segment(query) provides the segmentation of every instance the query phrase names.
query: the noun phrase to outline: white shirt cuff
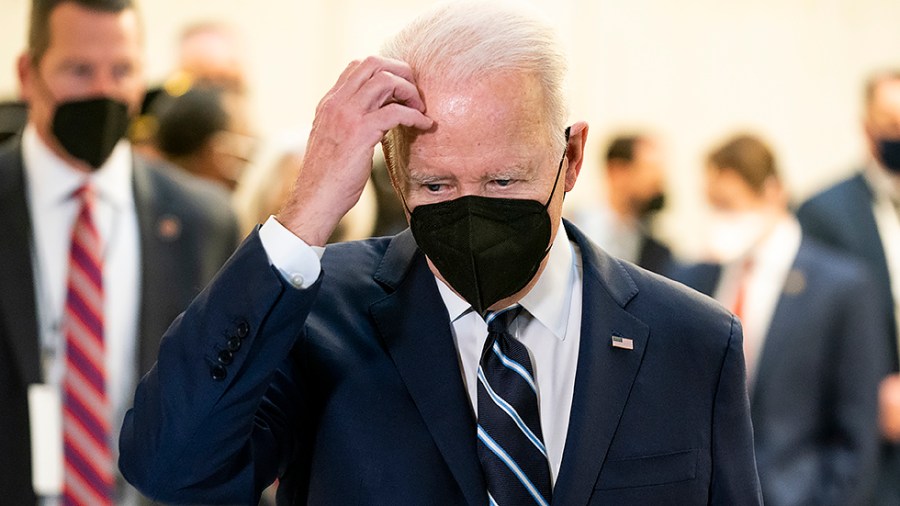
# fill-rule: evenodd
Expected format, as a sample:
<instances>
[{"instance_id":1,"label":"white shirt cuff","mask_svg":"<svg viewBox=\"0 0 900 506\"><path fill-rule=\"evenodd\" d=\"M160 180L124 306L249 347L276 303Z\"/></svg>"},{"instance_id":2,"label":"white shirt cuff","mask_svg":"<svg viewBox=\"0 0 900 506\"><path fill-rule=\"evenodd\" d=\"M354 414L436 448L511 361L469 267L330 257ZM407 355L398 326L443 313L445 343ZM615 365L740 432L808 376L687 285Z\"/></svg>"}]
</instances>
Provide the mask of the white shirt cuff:
<instances>
[{"instance_id":1,"label":"white shirt cuff","mask_svg":"<svg viewBox=\"0 0 900 506\"><path fill-rule=\"evenodd\" d=\"M325 250L324 247L311 246L295 235L276 220L274 216L270 216L263 226L259 229L259 236L270 262L279 272L284 280L296 289L304 289L309 287L317 280L321 270L321 264L320 260Z\"/></svg>"}]
</instances>

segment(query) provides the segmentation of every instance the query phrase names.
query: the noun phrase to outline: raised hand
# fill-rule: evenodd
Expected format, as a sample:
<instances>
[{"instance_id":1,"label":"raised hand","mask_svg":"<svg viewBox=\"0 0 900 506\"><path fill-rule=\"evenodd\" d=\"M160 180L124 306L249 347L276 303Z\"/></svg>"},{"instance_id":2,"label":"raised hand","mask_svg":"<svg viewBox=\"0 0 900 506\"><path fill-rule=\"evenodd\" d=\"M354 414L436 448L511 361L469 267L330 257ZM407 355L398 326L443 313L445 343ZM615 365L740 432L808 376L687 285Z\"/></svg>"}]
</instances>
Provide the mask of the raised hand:
<instances>
[{"instance_id":1,"label":"raised hand","mask_svg":"<svg viewBox=\"0 0 900 506\"><path fill-rule=\"evenodd\" d=\"M374 148L389 130L400 125L416 129L426 130L432 127L433 121L425 115L425 106L414 81L412 70L405 62L378 57L370 57L360 62L355 60L345 69L335 84L318 105L301 170L286 203L276 217L278 221L310 245L324 245L341 218L358 200L370 175Z\"/></svg>"}]
</instances>

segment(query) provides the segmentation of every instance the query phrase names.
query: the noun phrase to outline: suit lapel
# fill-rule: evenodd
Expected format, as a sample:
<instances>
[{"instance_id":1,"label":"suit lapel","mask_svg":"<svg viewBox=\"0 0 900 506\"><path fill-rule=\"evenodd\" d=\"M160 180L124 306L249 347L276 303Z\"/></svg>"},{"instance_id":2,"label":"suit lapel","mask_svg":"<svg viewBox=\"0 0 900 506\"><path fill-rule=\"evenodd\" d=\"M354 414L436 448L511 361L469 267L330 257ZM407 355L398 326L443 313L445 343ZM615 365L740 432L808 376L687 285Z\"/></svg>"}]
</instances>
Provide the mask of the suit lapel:
<instances>
[{"instance_id":1,"label":"suit lapel","mask_svg":"<svg viewBox=\"0 0 900 506\"><path fill-rule=\"evenodd\" d=\"M384 345L393 361L434 440L469 503L475 505L487 504L486 487L482 476L475 443L476 425L468 397L464 389L448 315L424 256L417 249L411 233L407 230L392 241L375 276L378 281L396 289L390 295L372 305L370 309Z\"/></svg>"},{"instance_id":2,"label":"suit lapel","mask_svg":"<svg viewBox=\"0 0 900 506\"><path fill-rule=\"evenodd\" d=\"M14 363L3 365L19 371L23 384L41 383L40 355L31 248L32 243L30 218L26 200L24 174L19 143L15 149L5 150L0 156L0 225L5 237L0 243L0 287L6 287L0 291L0 322L6 322L6 331Z\"/></svg>"},{"instance_id":3,"label":"suit lapel","mask_svg":"<svg viewBox=\"0 0 900 506\"><path fill-rule=\"evenodd\" d=\"M581 249L583 264L583 304L580 345L573 401L563 460L554 490L553 504L586 504L593 490L641 363L649 335L649 328L623 308L638 292L636 285L620 263L603 253L598 252L576 229L567 225L568 232ZM633 350L615 348L610 344L613 334L633 340Z\"/></svg>"},{"instance_id":4,"label":"suit lapel","mask_svg":"<svg viewBox=\"0 0 900 506\"><path fill-rule=\"evenodd\" d=\"M762 384L766 379L776 376L768 373L768 369L780 354L782 349L792 337L797 335L796 325L803 321L796 316L808 313L808 298L803 297L807 284L808 256L809 252L804 239L799 248L778 299L759 355L750 390L751 416L755 408L757 396L754 392L763 392L768 390Z\"/></svg>"},{"instance_id":5,"label":"suit lapel","mask_svg":"<svg viewBox=\"0 0 900 506\"><path fill-rule=\"evenodd\" d=\"M164 302L173 296L173 286L177 286L179 280L172 280L173 274L180 272L173 260L176 256L171 253L172 243L160 237L160 219L166 213L160 207L166 200L159 197L160 189L145 164L136 155L133 173L135 206L138 219L139 237L141 286L139 307L138 364L141 374L149 370L155 361L158 351L159 343L164 330L170 318L166 315Z\"/></svg>"}]
</instances>

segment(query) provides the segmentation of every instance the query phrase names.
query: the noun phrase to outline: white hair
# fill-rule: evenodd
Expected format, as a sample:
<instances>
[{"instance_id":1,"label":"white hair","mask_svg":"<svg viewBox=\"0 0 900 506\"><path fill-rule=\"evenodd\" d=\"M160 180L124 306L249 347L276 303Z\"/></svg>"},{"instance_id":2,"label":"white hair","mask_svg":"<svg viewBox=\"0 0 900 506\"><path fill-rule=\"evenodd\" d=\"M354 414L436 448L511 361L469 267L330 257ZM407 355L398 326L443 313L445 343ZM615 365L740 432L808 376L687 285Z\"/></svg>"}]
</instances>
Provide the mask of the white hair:
<instances>
[{"instance_id":1,"label":"white hair","mask_svg":"<svg viewBox=\"0 0 900 506\"><path fill-rule=\"evenodd\" d=\"M548 128L552 148L562 151L565 145L564 131L568 117L564 87L567 64L564 52L552 28L519 4L503 3L493 1L462 0L442 4L419 17L386 42L381 51L382 56L403 61L409 64L417 81L425 76L463 85L475 79L502 72L513 72L535 76L541 88L544 101L543 119ZM395 128L385 137L386 156L390 162L405 164L407 147L402 128Z\"/></svg>"}]
</instances>

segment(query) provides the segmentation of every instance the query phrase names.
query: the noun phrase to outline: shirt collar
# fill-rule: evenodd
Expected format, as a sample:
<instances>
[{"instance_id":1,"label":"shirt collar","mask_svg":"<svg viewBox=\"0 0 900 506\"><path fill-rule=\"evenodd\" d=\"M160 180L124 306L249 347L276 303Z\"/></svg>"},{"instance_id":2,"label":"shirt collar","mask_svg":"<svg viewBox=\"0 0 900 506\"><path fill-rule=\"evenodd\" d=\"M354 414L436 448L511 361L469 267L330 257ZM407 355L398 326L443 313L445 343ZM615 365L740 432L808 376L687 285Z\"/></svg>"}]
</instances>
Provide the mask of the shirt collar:
<instances>
[{"instance_id":1,"label":"shirt collar","mask_svg":"<svg viewBox=\"0 0 900 506\"><path fill-rule=\"evenodd\" d=\"M519 302L533 318L537 320L560 340L564 340L570 309L574 271L574 251L565 231L564 226L560 223L550 251L547 263L537 283ZM472 311L471 305L459 296L442 281L436 278L438 288L452 323Z\"/></svg>"},{"instance_id":2,"label":"shirt collar","mask_svg":"<svg viewBox=\"0 0 900 506\"><path fill-rule=\"evenodd\" d=\"M76 190L84 184L90 182L100 198L118 209L123 209L134 200L131 186L133 166L130 144L124 139L117 144L107 161L95 172L88 174L73 168L50 149L40 137L32 124L28 124L23 133L22 140L22 148L26 177L29 187L30 199L40 207L58 204L70 198Z\"/></svg>"},{"instance_id":3,"label":"shirt collar","mask_svg":"<svg viewBox=\"0 0 900 506\"><path fill-rule=\"evenodd\" d=\"M753 270L787 271L793 263L801 242L801 228L797 219L792 215L788 215L776 222L771 230L762 241L740 258L729 263L733 268L743 265L749 260L753 266Z\"/></svg>"},{"instance_id":4,"label":"shirt collar","mask_svg":"<svg viewBox=\"0 0 900 506\"><path fill-rule=\"evenodd\" d=\"M872 159L866 166L863 171L864 178L872 189L876 199L882 199L887 198L894 202L900 203L900 177L894 176L876 160Z\"/></svg>"}]
</instances>

